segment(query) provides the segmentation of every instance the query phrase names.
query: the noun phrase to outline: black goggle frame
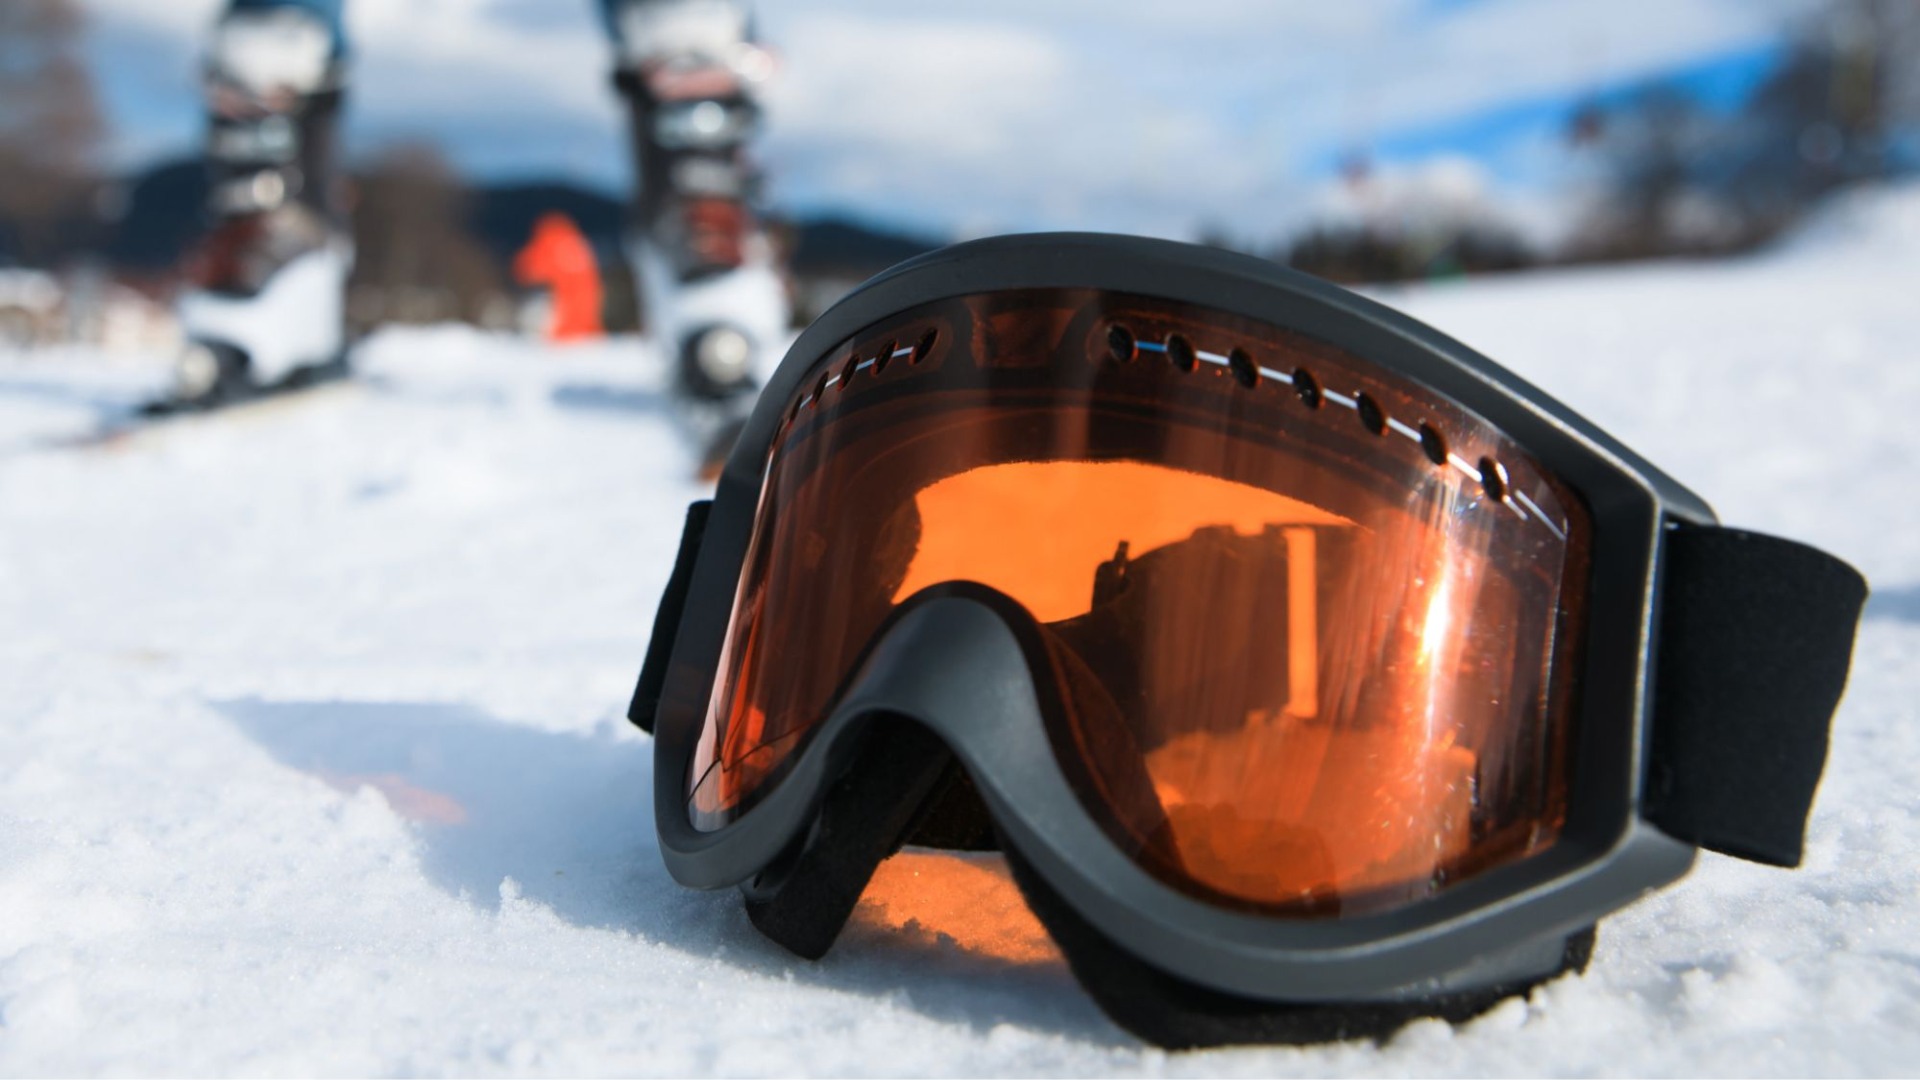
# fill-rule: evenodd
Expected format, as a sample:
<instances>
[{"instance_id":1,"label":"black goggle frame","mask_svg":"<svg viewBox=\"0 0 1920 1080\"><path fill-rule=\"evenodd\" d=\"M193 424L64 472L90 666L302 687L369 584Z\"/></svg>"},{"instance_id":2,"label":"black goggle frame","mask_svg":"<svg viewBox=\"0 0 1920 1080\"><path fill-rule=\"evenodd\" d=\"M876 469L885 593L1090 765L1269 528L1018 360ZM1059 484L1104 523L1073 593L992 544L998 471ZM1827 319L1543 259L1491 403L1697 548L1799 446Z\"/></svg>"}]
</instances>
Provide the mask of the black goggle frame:
<instances>
[{"instance_id":1,"label":"black goggle frame","mask_svg":"<svg viewBox=\"0 0 1920 1080\"><path fill-rule=\"evenodd\" d=\"M1699 845L1782 866L1797 863L1804 822L1824 759L1828 721L1842 689L1865 583L1846 565L1802 545L1722 528L1700 498L1522 379L1432 329L1344 289L1258 260L1215 250L1118 236L1066 234L1011 237L960 245L905 263L871 281L812 324L779 367L729 459L710 508L697 504L633 705L633 720L655 734L655 817L662 853L673 877L694 888L745 886L758 923L805 954L823 951L867 877L814 888L803 871L835 799L874 765L869 746L891 739L896 783L861 798L914 802L871 838L872 852L812 857L815 863L876 862L909 836L954 758L977 789L1026 892L1084 976L1089 966L1065 938L1086 935L1120 949L1110 960L1253 1009L1264 1003L1428 1002L1439 1015L1464 992L1514 989L1583 961L1582 936L1600 917L1685 874ZM1584 499L1593 521L1584 652L1574 717L1568 816L1560 839L1544 852L1458 883L1429 900L1385 913L1322 921L1279 919L1210 905L1158 881L1116 849L1074 796L1050 752L1032 651L1021 646L1020 616L978 592L933 589L899 610L786 776L742 817L714 833L694 828L685 783L714 683L774 441L789 403L850 338L897 314L941 299L1033 288L1092 289L1162 298L1263 321L1317 339L1390 369L1480 414ZM1148 1036L1179 1044L1273 1035L1273 1029L1230 1024L1211 1036L1188 1024Z\"/></svg>"}]
</instances>

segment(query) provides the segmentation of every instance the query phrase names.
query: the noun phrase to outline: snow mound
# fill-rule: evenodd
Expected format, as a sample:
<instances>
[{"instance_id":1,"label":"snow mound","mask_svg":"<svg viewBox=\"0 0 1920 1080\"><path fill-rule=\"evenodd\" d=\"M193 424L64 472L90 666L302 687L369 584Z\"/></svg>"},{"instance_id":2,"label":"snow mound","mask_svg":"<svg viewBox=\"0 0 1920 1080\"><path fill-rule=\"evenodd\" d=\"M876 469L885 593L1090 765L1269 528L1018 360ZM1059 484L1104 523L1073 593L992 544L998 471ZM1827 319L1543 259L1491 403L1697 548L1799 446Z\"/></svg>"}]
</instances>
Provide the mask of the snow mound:
<instances>
[{"instance_id":1,"label":"snow mound","mask_svg":"<svg viewBox=\"0 0 1920 1080\"><path fill-rule=\"evenodd\" d=\"M1786 873L1707 855L1688 879L1603 922L1593 966L1462 1026L1417 1023L1386 1043L1169 1055L1142 1047L1109 1024L1082 994L993 861L918 855L888 864L829 957L799 962L754 933L734 895L689 893L666 876L652 832L651 742L621 719L689 501L705 496L663 396L665 365L636 341L557 350L450 328L383 332L364 348L361 381L302 398L87 446L18 433L73 432L116 412L149 372L103 356L34 354L0 362L0 910L0 1073L970 1075L1897 1074L1920 1059L1920 532L1920 339L1912 312L1920 287L1920 196L1903 189L1842 200L1804 237L1768 257L1718 265L1666 264L1392 290L1385 295L1552 391L1708 498L1728 523L1813 541L1856 563L1876 585L1801 870Z\"/></svg>"},{"instance_id":2,"label":"snow mound","mask_svg":"<svg viewBox=\"0 0 1920 1080\"><path fill-rule=\"evenodd\" d=\"M1775 254L1790 258L1818 256L1846 258L1879 257L1910 264L1920 260L1920 182L1909 181L1896 184L1853 188L1835 194L1794 231L1774 246Z\"/></svg>"}]
</instances>

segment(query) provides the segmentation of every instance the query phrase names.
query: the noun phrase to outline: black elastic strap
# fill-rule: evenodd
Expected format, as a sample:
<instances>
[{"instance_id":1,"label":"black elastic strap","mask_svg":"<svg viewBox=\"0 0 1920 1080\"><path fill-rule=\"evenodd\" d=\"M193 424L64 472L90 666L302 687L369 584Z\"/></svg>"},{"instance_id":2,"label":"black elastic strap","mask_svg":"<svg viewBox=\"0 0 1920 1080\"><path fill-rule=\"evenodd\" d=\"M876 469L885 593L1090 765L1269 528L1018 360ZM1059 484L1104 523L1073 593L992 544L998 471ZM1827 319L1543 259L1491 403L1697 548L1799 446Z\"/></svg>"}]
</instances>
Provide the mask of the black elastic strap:
<instances>
[{"instance_id":1,"label":"black elastic strap","mask_svg":"<svg viewBox=\"0 0 1920 1080\"><path fill-rule=\"evenodd\" d=\"M918 723L882 720L868 736L853 762L827 795L812 830L787 856L742 888L747 914L757 929L770 939L807 960L824 956L852 914L881 862L897 852L963 773L943 741Z\"/></svg>"},{"instance_id":2,"label":"black elastic strap","mask_svg":"<svg viewBox=\"0 0 1920 1080\"><path fill-rule=\"evenodd\" d=\"M1806 545L1773 537L1717 527L1679 526L1666 534L1646 813L1665 832L1708 849L1762 863L1792 868L1801 860L1806 822L1825 761L1832 717L1845 685L1858 619L1868 591L1864 578L1848 564Z\"/></svg>"},{"instance_id":3,"label":"black elastic strap","mask_svg":"<svg viewBox=\"0 0 1920 1080\"><path fill-rule=\"evenodd\" d=\"M628 713L629 720L644 731L652 734L659 699L663 689L669 661L685 605L694 567L712 504L711 499L694 502L689 508L676 560L658 607L647 652Z\"/></svg>"}]
</instances>

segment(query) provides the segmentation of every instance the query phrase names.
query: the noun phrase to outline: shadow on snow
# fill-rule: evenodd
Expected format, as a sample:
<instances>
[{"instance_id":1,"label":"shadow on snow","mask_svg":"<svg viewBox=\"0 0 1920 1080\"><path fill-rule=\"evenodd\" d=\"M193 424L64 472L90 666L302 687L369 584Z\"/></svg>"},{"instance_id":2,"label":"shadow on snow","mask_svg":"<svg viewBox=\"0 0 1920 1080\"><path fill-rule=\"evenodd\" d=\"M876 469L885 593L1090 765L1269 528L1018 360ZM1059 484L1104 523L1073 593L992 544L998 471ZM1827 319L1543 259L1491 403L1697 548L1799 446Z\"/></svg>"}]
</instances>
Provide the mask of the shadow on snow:
<instances>
[{"instance_id":1,"label":"shadow on snow","mask_svg":"<svg viewBox=\"0 0 1920 1080\"><path fill-rule=\"evenodd\" d=\"M522 897L546 906L571 925L616 929L747 971L869 997L984 1031L1004 1022L1118 1047L1132 1044L1086 999L1051 946L1012 950L965 945L944 930L939 912L922 919L892 906L865 902L831 954L818 964L795 959L752 930L733 892L701 893L674 884L661 862L652 822L652 768L649 742L625 735L557 733L511 725L468 707L435 704L295 703L239 700L217 707L280 762L348 791L371 786L416 827L423 869L435 885L473 905L497 910L503 878L513 878ZM993 877L974 861L956 881ZM1000 938L1028 933L1017 925Z\"/></svg>"},{"instance_id":2,"label":"shadow on snow","mask_svg":"<svg viewBox=\"0 0 1920 1080\"><path fill-rule=\"evenodd\" d=\"M653 389L581 383L568 383L555 386L550 394L550 401L557 407L577 410L635 414L654 414L667 415L670 411L669 402L660 391Z\"/></svg>"}]
</instances>

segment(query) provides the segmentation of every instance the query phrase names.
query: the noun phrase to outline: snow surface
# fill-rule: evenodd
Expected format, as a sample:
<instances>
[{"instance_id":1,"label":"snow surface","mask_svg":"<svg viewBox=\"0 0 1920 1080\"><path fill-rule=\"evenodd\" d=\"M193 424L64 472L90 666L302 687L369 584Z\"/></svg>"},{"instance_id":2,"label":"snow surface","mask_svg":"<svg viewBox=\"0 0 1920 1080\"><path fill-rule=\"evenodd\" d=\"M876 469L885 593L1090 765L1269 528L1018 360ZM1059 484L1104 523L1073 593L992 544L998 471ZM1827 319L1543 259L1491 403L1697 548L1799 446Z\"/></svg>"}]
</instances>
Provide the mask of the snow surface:
<instances>
[{"instance_id":1,"label":"snow surface","mask_svg":"<svg viewBox=\"0 0 1920 1080\"><path fill-rule=\"evenodd\" d=\"M1920 196L1911 191L1831 216L1819 240L1737 264L1666 264L1384 292L1561 396L1711 500L1729 523L1801 537L1849 557L1876 583L1802 870L1785 873L1706 855L1688 880L1604 922L1593 967L1457 1028L1420 1022L1387 1043L1173 1055L1143 1048L1105 1021L1077 988L991 862L920 855L891 864L833 954L820 964L794 960L752 932L734 895L683 891L662 869L650 820L649 742L620 719L694 484L661 398L659 365L630 341L563 353L452 330L387 332L368 345L364 384L86 447L68 442L162 378L154 363L71 353L0 357L0 1067L0 1073L1083 1074L1238 1075L1911 1073L1920 1067L1920 461L1920 237L1889 244L1878 222L1913 219Z\"/></svg>"}]
</instances>

